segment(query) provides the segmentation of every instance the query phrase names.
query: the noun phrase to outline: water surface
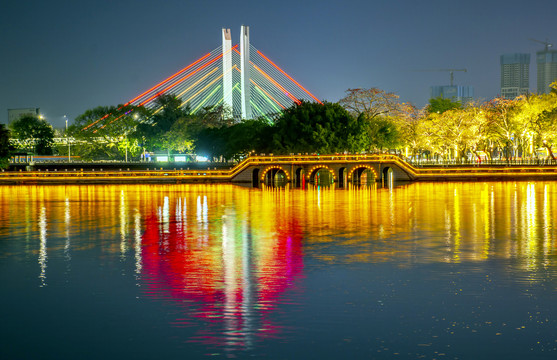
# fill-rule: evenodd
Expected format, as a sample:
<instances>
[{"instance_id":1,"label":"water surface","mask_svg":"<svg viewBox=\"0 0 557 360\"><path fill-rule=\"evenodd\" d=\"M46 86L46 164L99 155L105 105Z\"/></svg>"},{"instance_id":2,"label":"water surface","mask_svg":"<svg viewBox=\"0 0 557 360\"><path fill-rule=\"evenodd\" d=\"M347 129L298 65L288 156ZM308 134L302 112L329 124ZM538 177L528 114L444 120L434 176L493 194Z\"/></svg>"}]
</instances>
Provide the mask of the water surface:
<instances>
[{"instance_id":1,"label":"water surface","mask_svg":"<svg viewBox=\"0 0 557 360\"><path fill-rule=\"evenodd\" d=\"M327 188L297 189L251 189L225 185L66 186L0 186L0 282L2 286L0 356L7 359L116 358L266 358L477 359L553 359L557 354L557 312L556 249L557 185L553 182L417 183L388 189L376 187L344 190Z\"/></svg>"}]
</instances>

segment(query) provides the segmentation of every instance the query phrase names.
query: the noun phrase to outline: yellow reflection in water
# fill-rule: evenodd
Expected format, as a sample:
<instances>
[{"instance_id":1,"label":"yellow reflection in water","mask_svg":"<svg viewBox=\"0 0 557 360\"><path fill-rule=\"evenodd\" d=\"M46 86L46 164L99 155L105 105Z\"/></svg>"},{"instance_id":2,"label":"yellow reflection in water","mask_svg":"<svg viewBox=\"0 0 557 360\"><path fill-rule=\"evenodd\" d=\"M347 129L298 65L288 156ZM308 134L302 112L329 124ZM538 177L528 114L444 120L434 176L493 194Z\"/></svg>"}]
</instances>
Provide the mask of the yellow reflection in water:
<instances>
[{"instance_id":1,"label":"yellow reflection in water","mask_svg":"<svg viewBox=\"0 0 557 360\"><path fill-rule=\"evenodd\" d=\"M262 269L268 264L277 265L276 249L270 246L278 234L283 234L286 225L294 222L302 235L305 253L327 262L395 261L407 265L417 262L447 262L480 261L496 257L500 258L519 257L524 259L524 267L530 269L547 263L555 253L555 223L557 184L553 182L488 183L418 183L392 188L369 187L340 189L332 187L310 187L306 189L274 188L252 189L226 185L184 185L74 186L0 186L0 236L7 239L15 237L24 243L22 248L38 257L40 284L46 284L48 255L60 248L71 262L69 254L96 246L106 253L118 254L124 259L129 252L133 252L136 273L140 274L145 269L143 236L150 220L155 222L158 231L165 236L176 235L179 247L196 250L191 259L212 268L213 274L222 274L228 301L234 302L248 277L244 274L246 238L258 239L250 246L251 266ZM78 238L87 233L95 233L95 244ZM274 285L263 282L260 287L271 289Z\"/></svg>"}]
</instances>

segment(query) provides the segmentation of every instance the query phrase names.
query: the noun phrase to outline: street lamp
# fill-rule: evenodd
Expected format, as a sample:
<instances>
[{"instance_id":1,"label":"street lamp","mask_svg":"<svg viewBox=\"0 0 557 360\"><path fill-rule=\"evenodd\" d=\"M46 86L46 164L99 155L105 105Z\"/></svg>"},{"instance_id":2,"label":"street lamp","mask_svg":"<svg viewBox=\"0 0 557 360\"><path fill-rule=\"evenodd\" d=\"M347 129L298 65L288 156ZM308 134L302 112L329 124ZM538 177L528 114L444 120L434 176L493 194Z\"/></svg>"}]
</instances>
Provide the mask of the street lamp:
<instances>
[{"instance_id":1,"label":"street lamp","mask_svg":"<svg viewBox=\"0 0 557 360\"><path fill-rule=\"evenodd\" d=\"M64 115L66 128L66 137L68 148L68 162L71 162L70 151L70 143L68 135L68 120L66 115Z\"/></svg>"}]
</instances>

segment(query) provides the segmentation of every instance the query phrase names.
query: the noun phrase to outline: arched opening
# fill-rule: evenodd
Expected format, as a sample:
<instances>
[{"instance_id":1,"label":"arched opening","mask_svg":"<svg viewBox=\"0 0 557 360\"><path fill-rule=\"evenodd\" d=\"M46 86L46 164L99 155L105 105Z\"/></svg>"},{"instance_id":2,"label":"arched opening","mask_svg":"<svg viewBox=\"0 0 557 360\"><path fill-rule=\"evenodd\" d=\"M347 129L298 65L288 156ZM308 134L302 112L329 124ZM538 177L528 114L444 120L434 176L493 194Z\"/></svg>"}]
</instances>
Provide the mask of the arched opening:
<instances>
[{"instance_id":1,"label":"arched opening","mask_svg":"<svg viewBox=\"0 0 557 360\"><path fill-rule=\"evenodd\" d=\"M344 167L343 167L339 169L338 174L338 184L339 188L343 188L346 187L347 181L347 169Z\"/></svg>"},{"instance_id":2,"label":"arched opening","mask_svg":"<svg viewBox=\"0 0 557 360\"><path fill-rule=\"evenodd\" d=\"M294 187L304 187L305 183L304 174L305 176L303 168L300 167L295 170L294 181Z\"/></svg>"},{"instance_id":3,"label":"arched opening","mask_svg":"<svg viewBox=\"0 0 557 360\"><path fill-rule=\"evenodd\" d=\"M259 174L260 170L256 168L256 169L253 170L252 175L252 187L257 188L259 187Z\"/></svg>"},{"instance_id":4,"label":"arched opening","mask_svg":"<svg viewBox=\"0 0 557 360\"><path fill-rule=\"evenodd\" d=\"M353 169L351 175L351 180L353 185L360 186L371 186L376 184L377 178L376 172L372 168L365 166L366 167L361 167Z\"/></svg>"},{"instance_id":5,"label":"arched opening","mask_svg":"<svg viewBox=\"0 0 557 360\"><path fill-rule=\"evenodd\" d=\"M394 180L394 173L391 167L385 167L382 172L383 176L382 177L383 186L391 188L393 186Z\"/></svg>"},{"instance_id":6,"label":"arched opening","mask_svg":"<svg viewBox=\"0 0 557 360\"><path fill-rule=\"evenodd\" d=\"M316 186L329 186L333 184L335 180L335 175L333 171L327 167L323 166L316 166L310 170L309 182Z\"/></svg>"},{"instance_id":7,"label":"arched opening","mask_svg":"<svg viewBox=\"0 0 557 360\"><path fill-rule=\"evenodd\" d=\"M285 170L279 167L273 167L266 170L260 178L263 184L270 187L279 187L286 186L289 180L289 176L287 174Z\"/></svg>"}]
</instances>

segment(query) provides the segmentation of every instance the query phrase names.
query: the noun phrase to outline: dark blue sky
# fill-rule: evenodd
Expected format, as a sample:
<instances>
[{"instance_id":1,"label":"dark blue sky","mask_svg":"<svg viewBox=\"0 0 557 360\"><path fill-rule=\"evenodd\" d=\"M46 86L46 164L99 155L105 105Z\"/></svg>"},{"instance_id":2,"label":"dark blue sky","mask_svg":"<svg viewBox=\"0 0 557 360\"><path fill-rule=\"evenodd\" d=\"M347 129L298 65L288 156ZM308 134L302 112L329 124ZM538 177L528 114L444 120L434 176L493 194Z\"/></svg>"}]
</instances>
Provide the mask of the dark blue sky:
<instances>
[{"instance_id":1,"label":"dark blue sky","mask_svg":"<svg viewBox=\"0 0 557 360\"><path fill-rule=\"evenodd\" d=\"M3 1L0 7L0 68L2 73L0 85L0 122L7 123L7 108L38 107L55 126L62 126L65 113L71 120L86 110L101 105L114 105L125 102L220 45L222 27L232 28L233 43L239 42L240 24L250 25L250 42L321 99L337 102L348 88L376 87L397 93L403 100L422 106L428 101L430 85L448 85L450 75L445 72L415 72L419 69L446 68L467 68L468 73L455 73L455 84L474 86L476 98L489 99L499 94L500 78L499 55L510 52L531 52L530 89L536 89L534 52L543 46L528 40L532 38L557 42L557 0L480 0L458 1L447 0L333 1L329 0L233 1L135 0L131 1L75 0L24 1Z\"/></svg>"}]
</instances>

